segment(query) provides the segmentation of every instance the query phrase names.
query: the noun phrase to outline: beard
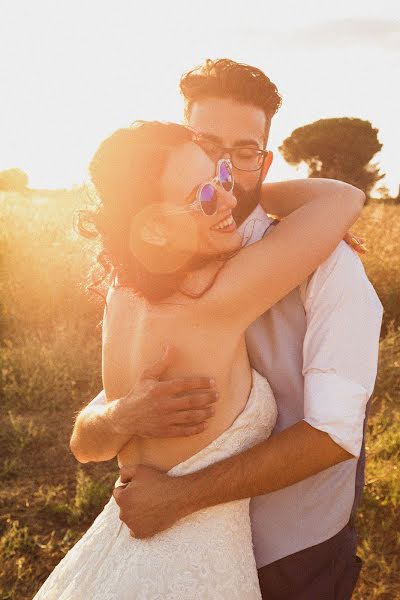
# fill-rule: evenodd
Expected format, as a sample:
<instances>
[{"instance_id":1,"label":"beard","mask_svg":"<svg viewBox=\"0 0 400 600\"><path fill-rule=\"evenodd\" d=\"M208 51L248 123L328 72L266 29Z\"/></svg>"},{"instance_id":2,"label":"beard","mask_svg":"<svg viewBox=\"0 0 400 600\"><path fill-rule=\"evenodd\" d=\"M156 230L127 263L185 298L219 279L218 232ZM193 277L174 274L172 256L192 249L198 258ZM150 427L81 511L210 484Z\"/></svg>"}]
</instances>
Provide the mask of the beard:
<instances>
[{"instance_id":1,"label":"beard","mask_svg":"<svg viewBox=\"0 0 400 600\"><path fill-rule=\"evenodd\" d=\"M262 182L261 179L252 190L246 190L238 184L235 184L233 192L237 201L236 207L232 210L232 214L237 226L240 226L251 213L260 201L260 195Z\"/></svg>"}]
</instances>

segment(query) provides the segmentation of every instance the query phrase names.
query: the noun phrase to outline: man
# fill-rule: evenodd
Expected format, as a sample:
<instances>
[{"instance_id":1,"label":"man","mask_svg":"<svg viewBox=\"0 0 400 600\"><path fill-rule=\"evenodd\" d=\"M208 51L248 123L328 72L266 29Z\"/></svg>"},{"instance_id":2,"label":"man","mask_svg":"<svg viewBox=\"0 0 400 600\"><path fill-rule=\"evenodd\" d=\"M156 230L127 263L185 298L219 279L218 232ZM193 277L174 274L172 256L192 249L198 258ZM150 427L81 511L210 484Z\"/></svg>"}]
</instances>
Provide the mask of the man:
<instances>
[{"instance_id":1,"label":"man","mask_svg":"<svg viewBox=\"0 0 400 600\"><path fill-rule=\"evenodd\" d=\"M363 431L366 407L375 383L382 307L356 254L343 241L310 278L258 319L247 331L247 345L252 366L269 379L277 401L279 415L274 436L243 453L184 477L174 478L143 465L121 469L121 486L113 492L133 536L144 538L169 527L177 520L197 510L220 503L250 497L254 548L263 598L307 600L329 598L350 599L359 571L353 517L363 480ZM181 88L185 101L185 118L204 150L216 161L223 156L229 156L233 164L238 204L235 220L241 225L246 244L258 240L278 225L258 205L261 193L271 213L284 218L286 212L285 199L291 194L310 194L338 184L328 180L310 180L262 185L273 156L265 151L272 117L280 106L280 98L274 85L259 69L225 60L209 61L182 77ZM103 392L78 415L71 440L71 449L80 462L112 459L133 435L152 436L193 435L202 430L206 419L211 418L211 405L217 393L205 379L158 382L172 359L168 351L161 361L146 372L137 387L125 398L106 404Z\"/></svg>"}]
</instances>

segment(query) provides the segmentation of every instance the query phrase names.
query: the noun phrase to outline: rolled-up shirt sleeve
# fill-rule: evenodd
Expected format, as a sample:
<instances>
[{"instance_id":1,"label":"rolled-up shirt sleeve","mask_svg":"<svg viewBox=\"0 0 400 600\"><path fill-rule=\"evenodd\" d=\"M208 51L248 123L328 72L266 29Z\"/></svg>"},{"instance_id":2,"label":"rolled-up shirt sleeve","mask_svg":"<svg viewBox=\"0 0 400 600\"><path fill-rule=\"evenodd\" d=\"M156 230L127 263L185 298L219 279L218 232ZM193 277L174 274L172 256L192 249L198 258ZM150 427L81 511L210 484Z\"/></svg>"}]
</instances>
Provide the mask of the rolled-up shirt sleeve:
<instances>
[{"instance_id":1,"label":"rolled-up shirt sleeve","mask_svg":"<svg viewBox=\"0 0 400 600\"><path fill-rule=\"evenodd\" d=\"M379 340L383 311L382 305L366 274L360 258L345 242L341 242L330 256L300 289L306 313L307 327L303 349L304 403L304 420L312 426L327 433L339 445L355 456L359 456L361 448L366 405L373 392L377 371Z\"/></svg>"}]
</instances>

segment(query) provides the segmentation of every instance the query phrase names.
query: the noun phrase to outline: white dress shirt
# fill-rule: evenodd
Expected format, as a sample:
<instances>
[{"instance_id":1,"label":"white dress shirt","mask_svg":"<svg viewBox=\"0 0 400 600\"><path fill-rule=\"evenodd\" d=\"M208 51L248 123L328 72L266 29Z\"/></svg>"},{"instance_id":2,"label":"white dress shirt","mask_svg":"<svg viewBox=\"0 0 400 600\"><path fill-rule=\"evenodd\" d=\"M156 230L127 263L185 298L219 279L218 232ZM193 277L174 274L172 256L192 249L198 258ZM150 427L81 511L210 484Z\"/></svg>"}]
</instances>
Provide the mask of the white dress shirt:
<instances>
[{"instance_id":1,"label":"white dress shirt","mask_svg":"<svg viewBox=\"0 0 400 600\"><path fill-rule=\"evenodd\" d=\"M335 442L355 456L359 456L363 435L363 424L366 405L373 391L377 372L377 352L383 309L375 290L366 276L361 259L343 240L328 259L314 272L308 284L301 285L301 295L306 313L307 325L303 348L304 404L304 420L314 427L327 432Z\"/></svg>"},{"instance_id":2,"label":"white dress shirt","mask_svg":"<svg viewBox=\"0 0 400 600\"><path fill-rule=\"evenodd\" d=\"M328 433L334 441L356 457L361 453L366 405L372 393L376 376L379 339L383 309L375 291L368 279L359 256L344 242L340 242L334 252L315 271L309 278L255 321L247 330L246 339L251 365L268 378L276 397L278 408L278 419L274 434L304 419L313 427ZM340 531L348 522L352 511L356 488L361 463L354 458L334 466L294 485L267 495L253 498L250 504L256 561L259 568L283 557L326 540ZM241 228L246 245L254 242L273 231L272 221L258 205Z\"/></svg>"}]
</instances>

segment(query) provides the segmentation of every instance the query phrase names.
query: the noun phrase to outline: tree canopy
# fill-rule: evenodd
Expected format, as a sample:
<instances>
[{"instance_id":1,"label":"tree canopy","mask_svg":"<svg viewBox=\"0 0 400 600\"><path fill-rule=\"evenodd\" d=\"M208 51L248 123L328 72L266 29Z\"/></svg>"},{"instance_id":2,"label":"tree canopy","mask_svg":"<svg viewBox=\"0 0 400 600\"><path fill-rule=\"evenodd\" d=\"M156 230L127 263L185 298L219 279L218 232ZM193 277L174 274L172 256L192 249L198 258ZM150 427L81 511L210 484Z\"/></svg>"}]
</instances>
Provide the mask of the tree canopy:
<instances>
[{"instance_id":1,"label":"tree canopy","mask_svg":"<svg viewBox=\"0 0 400 600\"><path fill-rule=\"evenodd\" d=\"M378 165L370 162L374 155L381 150L382 146L378 140L378 129L374 129L369 121L356 118L336 118L322 119L294 130L290 136L284 140L279 149L288 164L297 165L301 162L305 162L308 168L308 176L329 178L341 180L351 184L363 190L367 195L378 181L384 177Z\"/></svg>"},{"instance_id":2,"label":"tree canopy","mask_svg":"<svg viewBox=\"0 0 400 600\"><path fill-rule=\"evenodd\" d=\"M12 168L0 172L0 191L23 191L27 189L28 183L28 177L25 172L20 169L16 168Z\"/></svg>"}]
</instances>

